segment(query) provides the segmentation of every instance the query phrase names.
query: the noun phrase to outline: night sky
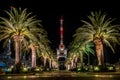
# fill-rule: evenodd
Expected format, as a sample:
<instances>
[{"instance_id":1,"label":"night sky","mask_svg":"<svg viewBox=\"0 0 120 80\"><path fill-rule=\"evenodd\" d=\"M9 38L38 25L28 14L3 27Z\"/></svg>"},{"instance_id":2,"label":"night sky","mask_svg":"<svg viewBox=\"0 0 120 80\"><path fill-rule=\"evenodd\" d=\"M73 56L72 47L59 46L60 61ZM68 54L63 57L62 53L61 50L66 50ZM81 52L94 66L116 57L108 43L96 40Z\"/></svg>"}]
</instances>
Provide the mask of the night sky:
<instances>
[{"instance_id":1,"label":"night sky","mask_svg":"<svg viewBox=\"0 0 120 80\"><path fill-rule=\"evenodd\" d=\"M4 11L2 10L9 10L11 5L12 6L19 8L20 7L24 9L25 8L29 9L28 10L28 12L33 12L34 15L36 15L36 18L42 20L42 24L44 29L48 32L48 38L51 42L51 46L54 50L58 47L59 43L60 36L59 33L59 22L60 16L63 16L64 18L63 26L64 30L64 42L66 46L67 47L72 40L73 39L72 37L75 32L76 29L82 25L81 20L87 20L87 17L90 13L90 11L97 11L101 10L102 12L106 12L108 15L108 17L117 18L117 23L120 23L120 3L115 0L81 0L0 0L0 15L4 16Z\"/></svg>"}]
</instances>

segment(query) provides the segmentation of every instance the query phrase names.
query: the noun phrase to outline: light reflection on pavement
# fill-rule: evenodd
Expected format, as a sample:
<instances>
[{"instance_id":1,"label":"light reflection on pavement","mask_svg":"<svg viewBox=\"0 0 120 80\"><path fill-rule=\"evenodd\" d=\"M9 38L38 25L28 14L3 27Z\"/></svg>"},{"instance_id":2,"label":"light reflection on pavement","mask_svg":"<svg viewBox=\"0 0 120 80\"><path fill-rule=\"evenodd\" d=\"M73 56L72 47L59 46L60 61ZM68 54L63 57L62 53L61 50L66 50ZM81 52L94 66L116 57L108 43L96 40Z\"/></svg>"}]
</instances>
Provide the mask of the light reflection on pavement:
<instances>
[{"instance_id":1,"label":"light reflection on pavement","mask_svg":"<svg viewBox=\"0 0 120 80\"><path fill-rule=\"evenodd\" d=\"M56 71L52 72L46 72L42 73L38 74L40 73L30 74L14 74L0 75L0 80L44 80L42 79L47 80L64 80L62 79L69 80L81 80L79 79L86 80L92 80L90 79L95 80L113 80L120 79L120 72L104 72L102 73L98 72L100 73L92 72L78 72L80 73L65 71Z\"/></svg>"}]
</instances>

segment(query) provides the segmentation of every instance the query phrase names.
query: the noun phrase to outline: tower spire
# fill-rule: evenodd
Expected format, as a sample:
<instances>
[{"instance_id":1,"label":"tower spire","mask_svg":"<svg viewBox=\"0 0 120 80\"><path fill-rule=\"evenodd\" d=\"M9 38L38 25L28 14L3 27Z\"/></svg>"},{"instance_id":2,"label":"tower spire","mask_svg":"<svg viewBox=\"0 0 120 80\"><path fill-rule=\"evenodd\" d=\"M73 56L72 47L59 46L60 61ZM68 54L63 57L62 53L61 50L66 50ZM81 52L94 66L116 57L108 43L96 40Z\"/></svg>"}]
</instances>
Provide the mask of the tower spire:
<instances>
[{"instance_id":1,"label":"tower spire","mask_svg":"<svg viewBox=\"0 0 120 80\"><path fill-rule=\"evenodd\" d=\"M63 44L63 16L61 16L60 21L60 44Z\"/></svg>"},{"instance_id":2,"label":"tower spire","mask_svg":"<svg viewBox=\"0 0 120 80\"><path fill-rule=\"evenodd\" d=\"M60 45L59 46L60 50L63 50L65 47L63 41L63 16L61 16L60 21Z\"/></svg>"}]
</instances>

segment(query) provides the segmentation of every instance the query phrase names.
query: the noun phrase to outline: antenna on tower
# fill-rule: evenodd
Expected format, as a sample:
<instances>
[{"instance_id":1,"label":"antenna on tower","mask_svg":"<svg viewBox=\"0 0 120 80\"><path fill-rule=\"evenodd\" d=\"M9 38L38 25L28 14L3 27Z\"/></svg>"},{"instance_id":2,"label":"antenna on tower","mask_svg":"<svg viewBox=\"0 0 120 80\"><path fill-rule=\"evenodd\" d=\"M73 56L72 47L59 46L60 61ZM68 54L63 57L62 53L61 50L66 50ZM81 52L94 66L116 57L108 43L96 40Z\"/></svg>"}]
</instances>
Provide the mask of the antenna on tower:
<instances>
[{"instance_id":1,"label":"antenna on tower","mask_svg":"<svg viewBox=\"0 0 120 80\"><path fill-rule=\"evenodd\" d=\"M63 16L61 16L60 21L60 44L63 44Z\"/></svg>"}]
</instances>

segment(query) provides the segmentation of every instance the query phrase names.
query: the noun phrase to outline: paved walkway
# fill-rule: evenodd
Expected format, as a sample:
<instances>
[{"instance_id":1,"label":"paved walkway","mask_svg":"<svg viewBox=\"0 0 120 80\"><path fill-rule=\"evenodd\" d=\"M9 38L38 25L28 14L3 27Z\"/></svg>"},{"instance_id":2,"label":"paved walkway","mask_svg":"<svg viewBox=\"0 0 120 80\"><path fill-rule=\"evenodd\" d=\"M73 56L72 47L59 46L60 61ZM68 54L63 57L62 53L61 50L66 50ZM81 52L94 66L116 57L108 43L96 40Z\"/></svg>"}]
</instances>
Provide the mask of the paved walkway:
<instances>
[{"instance_id":1,"label":"paved walkway","mask_svg":"<svg viewBox=\"0 0 120 80\"><path fill-rule=\"evenodd\" d=\"M120 72L77 72L79 73L68 71L55 71L51 72L45 72L42 74L34 74L37 75L44 77L48 77L46 76L51 77L61 77L59 76L68 77L86 77L84 76L89 77L96 77L97 76L104 77L102 76L106 77L104 76L108 77L111 76L109 77L114 76L119 76L120 78Z\"/></svg>"},{"instance_id":2,"label":"paved walkway","mask_svg":"<svg viewBox=\"0 0 120 80\"><path fill-rule=\"evenodd\" d=\"M97 80L119 80L120 78L120 72L79 72L79 73L67 71L53 71L49 72L38 73L32 74L10 74L4 75L6 74L0 74L0 80L40 80L38 79L43 80L94 80L92 79Z\"/></svg>"},{"instance_id":3,"label":"paved walkway","mask_svg":"<svg viewBox=\"0 0 120 80\"><path fill-rule=\"evenodd\" d=\"M0 74L0 77L7 76L19 76L17 77L22 76L31 76L44 77L97 77L95 76L103 77L107 77L116 76L120 77L120 72L77 72L79 73L68 71L52 71L50 72L37 73L27 74Z\"/></svg>"}]
</instances>

